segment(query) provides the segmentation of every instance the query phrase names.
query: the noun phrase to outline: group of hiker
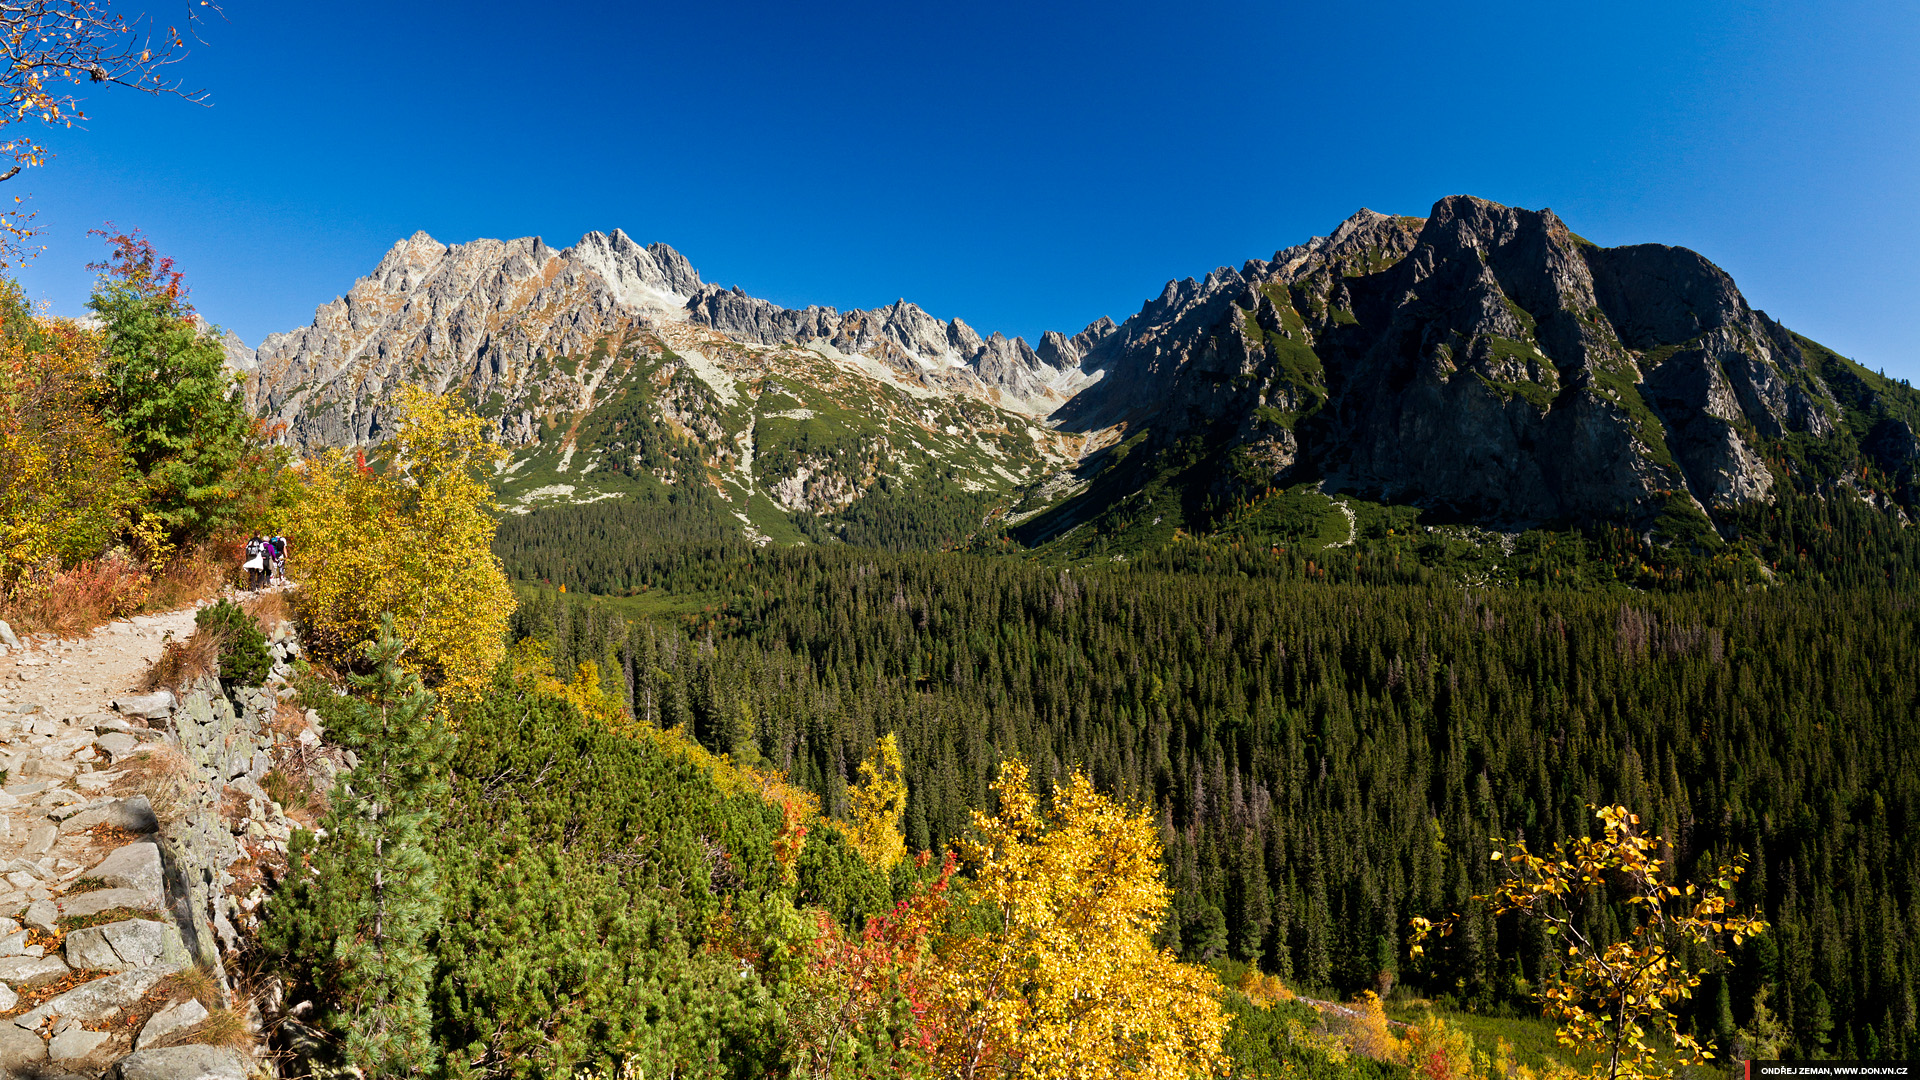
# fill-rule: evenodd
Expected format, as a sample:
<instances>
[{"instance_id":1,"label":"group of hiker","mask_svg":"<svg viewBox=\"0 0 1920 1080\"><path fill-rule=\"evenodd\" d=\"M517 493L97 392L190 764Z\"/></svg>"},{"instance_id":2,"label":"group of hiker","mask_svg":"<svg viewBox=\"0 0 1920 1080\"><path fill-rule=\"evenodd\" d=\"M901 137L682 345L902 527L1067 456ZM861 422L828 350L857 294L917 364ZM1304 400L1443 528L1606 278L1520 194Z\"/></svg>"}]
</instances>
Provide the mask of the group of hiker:
<instances>
[{"instance_id":1,"label":"group of hiker","mask_svg":"<svg viewBox=\"0 0 1920 1080\"><path fill-rule=\"evenodd\" d=\"M248 589L256 590L274 582L285 582L285 562L287 543L285 536L277 535L265 537L255 534L247 541L243 567L248 573Z\"/></svg>"}]
</instances>

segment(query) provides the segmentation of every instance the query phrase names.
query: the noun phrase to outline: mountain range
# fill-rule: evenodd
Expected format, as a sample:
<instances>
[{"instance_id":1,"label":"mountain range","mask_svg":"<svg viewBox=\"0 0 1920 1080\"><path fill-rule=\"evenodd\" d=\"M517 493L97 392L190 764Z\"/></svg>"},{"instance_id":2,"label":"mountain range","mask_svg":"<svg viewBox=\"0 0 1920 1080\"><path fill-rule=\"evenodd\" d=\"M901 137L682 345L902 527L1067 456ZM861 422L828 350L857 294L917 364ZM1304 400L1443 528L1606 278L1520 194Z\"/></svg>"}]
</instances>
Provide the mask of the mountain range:
<instances>
[{"instance_id":1,"label":"mountain range","mask_svg":"<svg viewBox=\"0 0 1920 1080\"><path fill-rule=\"evenodd\" d=\"M907 300L877 309L788 308L709 283L673 248L595 232L562 250L534 238L444 245L421 232L400 242L344 296L320 307L311 325L229 353L246 373L249 406L302 451L379 439L402 384L467 396L516 454L496 481L511 509L637 498L717 520L755 540L864 539L914 547L1004 530L1023 543L1137 547L1215 525L1234 509L1280 493L1353 518L1353 502L1419 507L1427 522L1482 529L1610 522L1671 539L1710 537L1727 514L1796 491L1844 491L1904 519L1916 505L1920 395L1792 332L1748 304L1729 275L1695 251L1654 244L1604 248L1582 239L1555 215L1454 195L1420 218L1359 211L1326 236L1168 286L1131 316L1025 341L935 317Z\"/></svg>"}]
</instances>

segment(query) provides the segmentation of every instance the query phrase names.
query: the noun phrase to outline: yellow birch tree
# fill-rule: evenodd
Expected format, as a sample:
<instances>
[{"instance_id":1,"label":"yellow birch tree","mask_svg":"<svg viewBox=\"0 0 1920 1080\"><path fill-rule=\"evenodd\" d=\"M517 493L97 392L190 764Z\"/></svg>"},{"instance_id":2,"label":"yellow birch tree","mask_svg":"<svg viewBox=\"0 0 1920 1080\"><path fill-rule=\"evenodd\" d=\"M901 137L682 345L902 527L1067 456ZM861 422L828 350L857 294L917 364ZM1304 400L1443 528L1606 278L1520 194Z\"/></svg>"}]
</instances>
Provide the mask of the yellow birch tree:
<instances>
[{"instance_id":1,"label":"yellow birch tree","mask_svg":"<svg viewBox=\"0 0 1920 1080\"><path fill-rule=\"evenodd\" d=\"M1134 1078L1164 1080L1211 1074L1226 1066L1220 1047L1228 1023L1218 1000L1220 987L1210 971L1185 965L1150 941L1168 906L1169 892L1161 874L1159 842L1149 810L1130 810L1097 792L1086 776L1075 771L1057 788L1047 810L1029 789L1026 765L1007 761L995 786L1000 815L973 814L979 840L962 844L962 857L975 869L969 895L993 919L990 931L949 941L939 961L942 992L935 1018L939 1072L963 1080L1022 1077L1055 1080Z\"/></svg>"},{"instance_id":2,"label":"yellow birch tree","mask_svg":"<svg viewBox=\"0 0 1920 1080\"><path fill-rule=\"evenodd\" d=\"M890 733L877 740L871 753L858 767L859 783L850 793L852 823L847 830L849 840L869 864L882 871L891 871L905 855L905 842L902 829L906 807L907 787L896 735Z\"/></svg>"},{"instance_id":3,"label":"yellow birch tree","mask_svg":"<svg viewBox=\"0 0 1920 1080\"><path fill-rule=\"evenodd\" d=\"M1639 831L1640 817L1617 805L1593 808L1603 827L1602 835L1557 845L1547 856L1533 855L1523 842L1498 839L1491 859L1505 863L1505 877L1492 893L1473 898L1497 915L1513 914L1542 924L1546 934L1566 948L1560 966L1542 975L1538 996L1546 1016L1559 1022L1557 1040L1577 1053L1597 1056L1590 1075L1616 1080L1655 1080L1673 1075L1672 1062L1700 1066L1715 1055L1678 1027L1675 1009L1691 996L1705 970L1688 964L1687 951L1724 959L1723 938L1738 943L1768 929L1760 917L1732 912L1732 889L1745 868L1745 854L1717 867L1705 885L1671 883L1666 862L1655 855L1659 843ZM1632 918L1624 941L1596 940L1576 914L1591 901L1623 900ZM1430 934L1452 932L1457 916L1437 922L1416 916L1412 921L1412 952L1417 957ZM1647 1039L1656 1032L1671 1048L1670 1054L1658 1052Z\"/></svg>"},{"instance_id":4,"label":"yellow birch tree","mask_svg":"<svg viewBox=\"0 0 1920 1080\"><path fill-rule=\"evenodd\" d=\"M377 628L381 613L392 612L395 632L405 647L400 660L452 697L481 693L505 655L505 628L516 601L501 565L490 549L496 527L492 494L482 475L507 455L488 435L486 422L451 400L409 387L401 396L401 409L392 439L378 448L372 463L363 455L331 451L307 463L300 521L289 533L290 554L300 572L297 602L309 626L309 647L316 656L342 665L352 662Z\"/></svg>"}]
</instances>

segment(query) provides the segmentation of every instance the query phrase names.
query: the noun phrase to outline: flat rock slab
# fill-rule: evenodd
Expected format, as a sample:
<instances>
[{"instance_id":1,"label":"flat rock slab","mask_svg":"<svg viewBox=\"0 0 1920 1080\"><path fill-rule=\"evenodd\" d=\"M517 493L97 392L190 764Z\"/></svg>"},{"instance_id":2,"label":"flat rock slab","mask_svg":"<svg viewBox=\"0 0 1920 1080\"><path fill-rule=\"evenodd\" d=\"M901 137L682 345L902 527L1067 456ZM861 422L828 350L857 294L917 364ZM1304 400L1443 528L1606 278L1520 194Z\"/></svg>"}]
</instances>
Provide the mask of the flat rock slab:
<instances>
[{"instance_id":1,"label":"flat rock slab","mask_svg":"<svg viewBox=\"0 0 1920 1080\"><path fill-rule=\"evenodd\" d=\"M32 903L27 907L21 917L21 921L29 927L48 933L57 933L59 915L58 908L50 901L40 900Z\"/></svg>"},{"instance_id":2,"label":"flat rock slab","mask_svg":"<svg viewBox=\"0 0 1920 1080\"><path fill-rule=\"evenodd\" d=\"M88 982L12 1019L15 1025L34 1032L49 1017L55 1016L87 1022L105 1019L136 1003L164 977L180 969L177 965L161 964L127 971Z\"/></svg>"},{"instance_id":3,"label":"flat rock slab","mask_svg":"<svg viewBox=\"0 0 1920 1080\"><path fill-rule=\"evenodd\" d=\"M240 1052L230 1048L199 1045L188 1045L135 1052L117 1062L106 1074L108 1080L247 1080L247 1062Z\"/></svg>"},{"instance_id":4,"label":"flat rock slab","mask_svg":"<svg viewBox=\"0 0 1920 1080\"><path fill-rule=\"evenodd\" d=\"M80 1027L72 1027L51 1038L47 1053L54 1063L79 1061L86 1058L112 1037L110 1033L90 1031Z\"/></svg>"},{"instance_id":5,"label":"flat rock slab","mask_svg":"<svg viewBox=\"0 0 1920 1080\"><path fill-rule=\"evenodd\" d=\"M0 959L0 979L16 989L33 987L58 980L69 973L69 966L58 956L17 956Z\"/></svg>"},{"instance_id":6,"label":"flat rock slab","mask_svg":"<svg viewBox=\"0 0 1920 1080\"><path fill-rule=\"evenodd\" d=\"M173 1004L155 1013L142 1028L136 1040L136 1048L147 1048L173 1035L190 1029L205 1021L210 1015L207 1009L197 999L189 999L184 1002Z\"/></svg>"},{"instance_id":7,"label":"flat rock slab","mask_svg":"<svg viewBox=\"0 0 1920 1080\"><path fill-rule=\"evenodd\" d=\"M0 1075L11 1077L32 1076L38 1071L35 1067L47 1060L47 1050L45 1044L37 1034L21 1029L10 1024L0 1024Z\"/></svg>"},{"instance_id":8,"label":"flat rock slab","mask_svg":"<svg viewBox=\"0 0 1920 1080\"><path fill-rule=\"evenodd\" d=\"M61 898L55 904L59 919L74 919L120 908L142 912L159 911L163 906L163 898L158 890L150 891L118 888L91 891L68 898Z\"/></svg>"},{"instance_id":9,"label":"flat rock slab","mask_svg":"<svg viewBox=\"0 0 1920 1080\"><path fill-rule=\"evenodd\" d=\"M71 813L59 828L62 833L84 830L100 824L106 824L135 833L149 833L157 831L158 823L147 796L136 796L126 799L104 800L87 805Z\"/></svg>"},{"instance_id":10,"label":"flat rock slab","mask_svg":"<svg viewBox=\"0 0 1920 1080\"><path fill-rule=\"evenodd\" d=\"M162 690L151 694L114 699L111 703L111 707L124 714L150 719L163 719L169 716L175 706L175 699L170 692Z\"/></svg>"},{"instance_id":11,"label":"flat rock slab","mask_svg":"<svg viewBox=\"0 0 1920 1080\"><path fill-rule=\"evenodd\" d=\"M117 848L88 872L89 876L100 878L112 887L160 892L163 881L162 865L158 846L152 842L140 841Z\"/></svg>"},{"instance_id":12,"label":"flat rock slab","mask_svg":"<svg viewBox=\"0 0 1920 1080\"><path fill-rule=\"evenodd\" d=\"M73 931L65 936L66 961L75 968L114 971L151 965L165 959L179 966L187 962L186 950L178 930L169 923L152 920L131 919Z\"/></svg>"},{"instance_id":13,"label":"flat rock slab","mask_svg":"<svg viewBox=\"0 0 1920 1080\"><path fill-rule=\"evenodd\" d=\"M30 835L25 850L26 855L38 855L43 854L50 850L59 837L59 826L49 823L33 829Z\"/></svg>"}]
</instances>

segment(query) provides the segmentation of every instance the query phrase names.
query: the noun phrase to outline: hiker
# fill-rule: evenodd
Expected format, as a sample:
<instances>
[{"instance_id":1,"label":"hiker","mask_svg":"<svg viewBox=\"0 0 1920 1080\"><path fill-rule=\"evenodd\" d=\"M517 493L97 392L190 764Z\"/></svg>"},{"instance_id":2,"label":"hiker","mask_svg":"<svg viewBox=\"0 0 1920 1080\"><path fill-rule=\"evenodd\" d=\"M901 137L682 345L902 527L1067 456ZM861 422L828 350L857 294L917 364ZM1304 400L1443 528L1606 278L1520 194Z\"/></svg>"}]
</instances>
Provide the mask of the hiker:
<instances>
[{"instance_id":1,"label":"hiker","mask_svg":"<svg viewBox=\"0 0 1920 1080\"><path fill-rule=\"evenodd\" d=\"M267 578L267 569L266 542L256 533L250 537L246 544L245 551L246 560L243 565L248 572L248 590L258 590Z\"/></svg>"},{"instance_id":2,"label":"hiker","mask_svg":"<svg viewBox=\"0 0 1920 1080\"><path fill-rule=\"evenodd\" d=\"M272 555L273 579L284 585L286 581L285 572L285 561L287 546L286 538L280 534L275 534L267 540Z\"/></svg>"}]
</instances>

